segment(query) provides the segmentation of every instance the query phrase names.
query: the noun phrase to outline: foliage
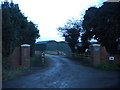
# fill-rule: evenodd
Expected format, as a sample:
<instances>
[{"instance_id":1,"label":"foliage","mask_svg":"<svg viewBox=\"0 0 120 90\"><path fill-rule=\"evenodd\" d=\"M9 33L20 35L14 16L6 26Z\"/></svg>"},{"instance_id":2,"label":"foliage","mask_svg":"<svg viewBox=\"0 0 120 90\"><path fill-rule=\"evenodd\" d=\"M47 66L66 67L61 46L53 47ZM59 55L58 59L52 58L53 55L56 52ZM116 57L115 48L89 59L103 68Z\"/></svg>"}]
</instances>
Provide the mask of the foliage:
<instances>
[{"instance_id":1,"label":"foliage","mask_svg":"<svg viewBox=\"0 0 120 90\"><path fill-rule=\"evenodd\" d=\"M120 15L119 10L120 6L120 2L113 3L113 2L110 3L106 2L102 7L98 8L92 7L87 10L85 16L84 15L83 25L82 23L83 28L85 31L85 32L82 37L83 42L84 41L88 41L93 38L97 40L101 45L106 47L107 51L110 51L108 52L112 53L117 51L118 40L120 37Z\"/></svg>"},{"instance_id":2,"label":"foliage","mask_svg":"<svg viewBox=\"0 0 120 90\"><path fill-rule=\"evenodd\" d=\"M37 29L37 25L36 25L32 22L27 20L27 17L24 16L24 14L22 14L19 8L18 4L14 4L13 2L9 3L10 2L4 2L2 5L2 21L3 19L2 26L2 38L3 36L2 41L3 41L2 44L3 48L2 53L3 51L3 57L8 57L13 51L16 46L20 46L20 45L25 43L28 44L32 45L33 48L35 41L39 36L39 30Z\"/></svg>"},{"instance_id":3,"label":"foliage","mask_svg":"<svg viewBox=\"0 0 120 90\"><path fill-rule=\"evenodd\" d=\"M80 22L76 21L78 20L74 21L70 20L66 23L67 24L63 26L65 27L59 27L58 29L62 34L63 37L65 37L65 41L67 41L69 46L70 46L70 47L72 51L72 53L75 53L75 46L79 41L78 40L80 36L81 27Z\"/></svg>"}]
</instances>

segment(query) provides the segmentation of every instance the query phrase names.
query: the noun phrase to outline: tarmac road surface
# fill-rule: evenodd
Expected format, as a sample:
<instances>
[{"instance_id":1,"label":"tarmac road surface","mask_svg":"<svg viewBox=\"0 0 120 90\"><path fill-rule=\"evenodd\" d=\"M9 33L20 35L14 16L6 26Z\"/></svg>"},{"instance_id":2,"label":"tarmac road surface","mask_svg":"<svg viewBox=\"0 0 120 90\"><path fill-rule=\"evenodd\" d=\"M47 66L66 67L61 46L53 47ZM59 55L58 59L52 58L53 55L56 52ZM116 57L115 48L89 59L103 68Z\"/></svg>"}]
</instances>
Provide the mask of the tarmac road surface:
<instances>
[{"instance_id":1,"label":"tarmac road surface","mask_svg":"<svg viewBox=\"0 0 120 90\"><path fill-rule=\"evenodd\" d=\"M94 68L81 65L78 63L60 56L48 55L44 55L49 58L50 66L46 68L41 70L42 69L36 68L36 71L34 73L24 76L18 78L3 82L3 88L114 88L119 86L119 72L115 71L109 71L97 69Z\"/></svg>"}]
</instances>

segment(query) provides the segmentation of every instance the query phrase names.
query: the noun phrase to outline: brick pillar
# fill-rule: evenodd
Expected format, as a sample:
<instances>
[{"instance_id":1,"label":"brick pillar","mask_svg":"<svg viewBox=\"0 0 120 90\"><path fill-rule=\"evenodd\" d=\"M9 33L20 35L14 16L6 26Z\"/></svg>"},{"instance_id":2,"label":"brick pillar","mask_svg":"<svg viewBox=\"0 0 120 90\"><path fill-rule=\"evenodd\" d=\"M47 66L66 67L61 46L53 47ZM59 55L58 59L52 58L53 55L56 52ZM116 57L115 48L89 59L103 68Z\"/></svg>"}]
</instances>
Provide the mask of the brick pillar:
<instances>
[{"instance_id":1,"label":"brick pillar","mask_svg":"<svg viewBox=\"0 0 120 90\"><path fill-rule=\"evenodd\" d=\"M93 65L96 66L99 64L100 64L100 58L101 60L100 53L100 44L93 44L92 47L92 53L93 61Z\"/></svg>"},{"instance_id":2,"label":"brick pillar","mask_svg":"<svg viewBox=\"0 0 120 90\"><path fill-rule=\"evenodd\" d=\"M24 45L21 45L21 61L22 65L28 68L30 67L30 45L26 44L22 44Z\"/></svg>"}]
</instances>

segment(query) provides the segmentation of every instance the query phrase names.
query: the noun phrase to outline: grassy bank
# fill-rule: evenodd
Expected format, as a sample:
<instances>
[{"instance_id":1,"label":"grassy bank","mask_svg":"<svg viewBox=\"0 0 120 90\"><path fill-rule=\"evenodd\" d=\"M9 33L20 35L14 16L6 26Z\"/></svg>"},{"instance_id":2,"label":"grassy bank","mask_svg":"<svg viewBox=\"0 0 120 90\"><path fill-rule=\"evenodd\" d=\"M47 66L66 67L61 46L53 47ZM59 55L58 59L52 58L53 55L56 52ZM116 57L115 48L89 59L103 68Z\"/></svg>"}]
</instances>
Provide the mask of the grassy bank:
<instances>
[{"instance_id":1,"label":"grassy bank","mask_svg":"<svg viewBox=\"0 0 120 90\"><path fill-rule=\"evenodd\" d=\"M10 64L9 58L6 57L2 59L2 79L3 81L11 79L24 75L28 72L31 70L29 69L24 67L19 65L20 66L12 67Z\"/></svg>"},{"instance_id":2,"label":"grassy bank","mask_svg":"<svg viewBox=\"0 0 120 90\"><path fill-rule=\"evenodd\" d=\"M26 67L19 65L21 66L17 66L13 68L9 65L7 65L5 61L4 66L5 64L7 68L2 69L2 80L4 81L15 78L29 74L35 71L31 68L34 67L40 67L41 69L47 67L48 65L48 60L45 56L44 60L41 55L41 53L39 54L37 54L32 57L31 57L30 61L30 65L31 67L30 68L26 68Z\"/></svg>"},{"instance_id":3,"label":"grassy bank","mask_svg":"<svg viewBox=\"0 0 120 90\"><path fill-rule=\"evenodd\" d=\"M101 62L99 65L95 66L93 64L93 59L89 57L86 57L82 55L80 56L69 56L65 57L68 58L77 62L81 64L81 65L88 66L100 69L109 70L118 70L116 71L120 70L120 66L118 64L114 63L107 63Z\"/></svg>"},{"instance_id":4,"label":"grassy bank","mask_svg":"<svg viewBox=\"0 0 120 90\"><path fill-rule=\"evenodd\" d=\"M100 63L97 67L98 68L104 69L107 70L120 70L120 64L119 66L120 62L120 55L114 54L116 55L112 55L110 56L114 56L114 60L112 61L107 58L106 60L106 58L102 59Z\"/></svg>"},{"instance_id":5,"label":"grassy bank","mask_svg":"<svg viewBox=\"0 0 120 90\"><path fill-rule=\"evenodd\" d=\"M31 71L30 67L29 69L22 66L16 66L18 67L7 69L2 69L2 80L4 81L15 78L25 75L26 75L26 74L31 72Z\"/></svg>"},{"instance_id":6,"label":"grassy bank","mask_svg":"<svg viewBox=\"0 0 120 90\"><path fill-rule=\"evenodd\" d=\"M98 66L95 67L97 68L107 70L115 70L119 71L120 70L120 66L118 64L114 64L113 62L113 64L101 62Z\"/></svg>"}]
</instances>

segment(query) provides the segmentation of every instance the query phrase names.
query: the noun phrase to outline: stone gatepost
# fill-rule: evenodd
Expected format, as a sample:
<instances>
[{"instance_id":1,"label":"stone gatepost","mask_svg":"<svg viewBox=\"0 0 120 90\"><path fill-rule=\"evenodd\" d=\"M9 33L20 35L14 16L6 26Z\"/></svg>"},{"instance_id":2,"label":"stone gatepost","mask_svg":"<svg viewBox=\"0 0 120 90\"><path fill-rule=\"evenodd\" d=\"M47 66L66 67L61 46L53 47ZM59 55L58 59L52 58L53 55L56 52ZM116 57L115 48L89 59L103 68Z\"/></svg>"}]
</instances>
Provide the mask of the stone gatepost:
<instances>
[{"instance_id":1,"label":"stone gatepost","mask_svg":"<svg viewBox=\"0 0 120 90\"><path fill-rule=\"evenodd\" d=\"M21 65L22 65L28 68L30 67L30 45L26 44L22 44L24 45L21 45Z\"/></svg>"},{"instance_id":2,"label":"stone gatepost","mask_svg":"<svg viewBox=\"0 0 120 90\"><path fill-rule=\"evenodd\" d=\"M96 66L99 64L100 64L100 57L101 59L100 54L100 47L101 49L100 44L93 44L91 47L92 56L93 60L93 65Z\"/></svg>"}]
</instances>

